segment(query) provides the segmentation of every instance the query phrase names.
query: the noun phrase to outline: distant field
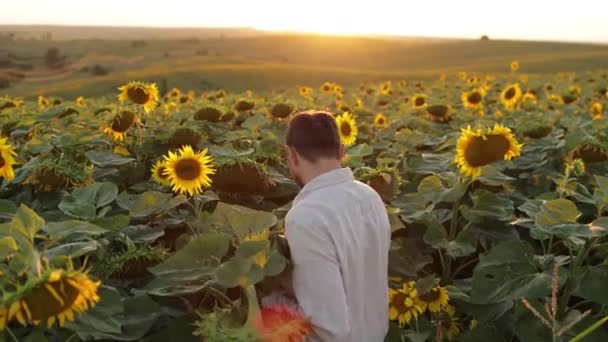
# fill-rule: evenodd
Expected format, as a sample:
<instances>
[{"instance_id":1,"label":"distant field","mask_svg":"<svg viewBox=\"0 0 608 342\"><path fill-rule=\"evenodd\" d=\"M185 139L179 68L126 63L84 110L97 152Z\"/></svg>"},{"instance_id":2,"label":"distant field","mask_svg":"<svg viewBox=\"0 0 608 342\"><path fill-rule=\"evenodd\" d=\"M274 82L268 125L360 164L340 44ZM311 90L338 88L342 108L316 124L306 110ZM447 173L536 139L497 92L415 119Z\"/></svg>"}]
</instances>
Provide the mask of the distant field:
<instances>
[{"instance_id":1,"label":"distant field","mask_svg":"<svg viewBox=\"0 0 608 342\"><path fill-rule=\"evenodd\" d=\"M155 81L162 87L200 90L221 88L238 92L250 89L260 91L303 85L316 86L327 80L348 84L389 79L435 79L441 73L451 74L461 71L499 74L508 72L508 64L515 59L522 64L521 72L533 75L569 71L580 72L608 68L608 45L534 42L497 41L332 37L308 35L266 34L244 29L224 30L185 29L181 30L159 29L80 28L76 29L52 28L52 40L24 38L29 37L43 37L48 27L0 27L0 33L12 32L20 39L0 41L0 69L0 79L12 78L11 86L0 90L0 95L33 97L39 94L70 97L79 95L92 96L102 95L114 90L116 86L131 80ZM62 68L51 70L46 67L43 56L51 47L56 47L67 60ZM108 71L108 75L92 76L90 70L97 65Z\"/></svg>"}]
</instances>

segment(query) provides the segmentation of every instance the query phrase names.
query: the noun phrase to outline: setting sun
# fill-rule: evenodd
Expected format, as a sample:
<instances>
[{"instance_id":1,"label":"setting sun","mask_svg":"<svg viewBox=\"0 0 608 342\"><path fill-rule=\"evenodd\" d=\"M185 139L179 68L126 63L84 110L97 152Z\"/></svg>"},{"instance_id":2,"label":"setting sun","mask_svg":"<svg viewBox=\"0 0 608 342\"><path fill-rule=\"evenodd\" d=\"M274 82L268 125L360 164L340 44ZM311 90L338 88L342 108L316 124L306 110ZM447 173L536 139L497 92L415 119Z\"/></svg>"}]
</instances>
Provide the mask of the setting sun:
<instances>
[{"instance_id":1,"label":"setting sun","mask_svg":"<svg viewBox=\"0 0 608 342\"><path fill-rule=\"evenodd\" d=\"M484 34L502 39L590 41L608 42L608 25L596 25L604 20L603 14L608 11L608 3L591 0L580 0L575 7L568 0L557 0L550 3L521 0L511 0L508 6L494 7L485 0L452 1L448 0L419 1L381 0L370 1L322 0L294 1L274 0L247 1L243 0L205 1L173 0L170 4L160 0L149 0L144 7L140 1L107 0L98 6L91 6L91 1L69 0L43 1L36 0L22 0L3 3L3 9L0 13L0 24L102 25L161 27L243 27L274 31L292 31L329 34L373 34L457 38L477 38Z\"/></svg>"}]
</instances>

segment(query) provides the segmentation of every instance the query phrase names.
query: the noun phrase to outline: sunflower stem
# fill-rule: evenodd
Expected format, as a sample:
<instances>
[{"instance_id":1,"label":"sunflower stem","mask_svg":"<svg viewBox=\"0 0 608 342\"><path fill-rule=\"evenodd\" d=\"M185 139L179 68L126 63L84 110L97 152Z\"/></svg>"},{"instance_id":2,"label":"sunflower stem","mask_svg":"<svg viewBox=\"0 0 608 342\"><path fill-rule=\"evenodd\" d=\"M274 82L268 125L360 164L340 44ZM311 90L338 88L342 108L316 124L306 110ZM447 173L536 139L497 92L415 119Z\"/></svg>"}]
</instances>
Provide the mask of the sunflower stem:
<instances>
[{"instance_id":1,"label":"sunflower stem","mask_svg":"<svg viewBox=\"0 0 608 342\"><path fill-rule=\"evenodd\" d=\"M249 285L244 288L247 299L248 305L248 313L247 320L244 327L254 328L255 320L260 311L259 303L258 302L256 290L254 285Z\"/></svg>"},{"instance_id":2,"label":"sunflower stem","mask_svg":"<svg viewBox=\"0 0 608 342\"><path fill-rule=\"evenodd\" d=\"M457 268L456 269L452 275L453 280L462 270L463 270L470 265L479 261L477 260L479 259L475 258L473 259L468 261L464 263Z\"/></svg>"}]
</instances>

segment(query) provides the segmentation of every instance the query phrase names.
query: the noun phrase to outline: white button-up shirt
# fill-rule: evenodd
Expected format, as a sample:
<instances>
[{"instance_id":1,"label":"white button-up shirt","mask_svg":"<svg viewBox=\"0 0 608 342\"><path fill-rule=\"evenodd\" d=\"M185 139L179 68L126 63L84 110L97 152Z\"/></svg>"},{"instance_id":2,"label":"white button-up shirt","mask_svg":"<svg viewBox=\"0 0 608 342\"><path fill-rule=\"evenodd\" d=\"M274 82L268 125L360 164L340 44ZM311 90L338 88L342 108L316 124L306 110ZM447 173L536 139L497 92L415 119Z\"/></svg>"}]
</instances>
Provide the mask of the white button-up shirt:
<instances>
[{"instance_id":1,"label":"white button-up shirt","mask_svg":"<svg viewBox=\"0 0 608 342\"><path fill-rule=\"evenodd\" d=\"M285 222L285 236L289 245L294 266L292 276L294 293L300 307L310 319L314 329L308 341L347 342L370 342L383 341L388 330L388 255L391 231L387 213L381 198L371 187L354 179L350 168L340 168L317 176L304 186L294 200Z\"/></svg>"}]
</instances>

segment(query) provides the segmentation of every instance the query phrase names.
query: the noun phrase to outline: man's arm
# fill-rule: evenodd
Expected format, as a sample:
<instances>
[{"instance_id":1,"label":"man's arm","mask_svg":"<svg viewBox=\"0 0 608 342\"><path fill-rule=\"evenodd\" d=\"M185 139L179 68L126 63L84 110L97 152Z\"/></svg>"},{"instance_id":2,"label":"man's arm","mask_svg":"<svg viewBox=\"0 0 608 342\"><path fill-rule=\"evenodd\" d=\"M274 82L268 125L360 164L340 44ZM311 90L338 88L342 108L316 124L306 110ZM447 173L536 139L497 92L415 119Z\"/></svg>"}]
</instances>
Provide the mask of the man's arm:
<instances>
[{"instance_id":1,"label":"man's arm","mask_svg":"<svg viewBox=\"0 0 608 342\"><path fill-rule=\"evenodd\" d=\"M312 341L315 337L321 341L333 341L338 342L351 340L349 316L342 276L334 245L327 232L319 227L309 227L289 220L286 224L286 238L288 242L294 267L292 275L294 292L299 305L311 321L313 328Z\"/></svg>"}]
</instances>

